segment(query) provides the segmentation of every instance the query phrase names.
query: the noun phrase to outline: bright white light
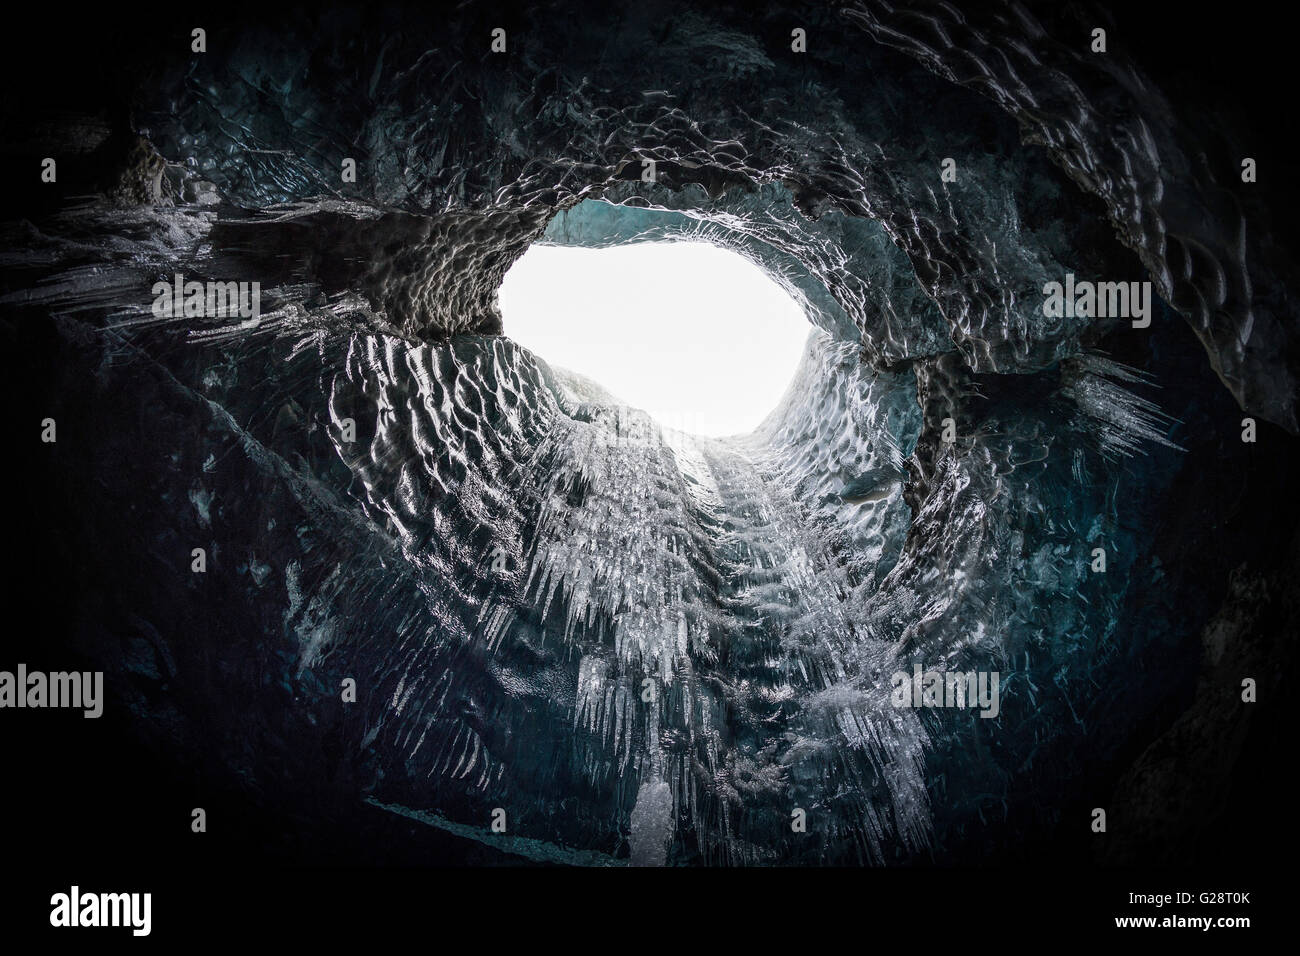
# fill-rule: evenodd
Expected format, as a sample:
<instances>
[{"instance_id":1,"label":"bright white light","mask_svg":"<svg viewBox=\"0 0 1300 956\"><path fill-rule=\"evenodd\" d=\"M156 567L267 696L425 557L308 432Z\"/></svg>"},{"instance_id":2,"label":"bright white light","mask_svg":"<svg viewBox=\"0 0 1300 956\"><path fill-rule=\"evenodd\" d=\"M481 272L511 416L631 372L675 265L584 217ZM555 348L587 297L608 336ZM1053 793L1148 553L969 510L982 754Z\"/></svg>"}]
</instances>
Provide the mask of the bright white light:
<instances>
[{"instance_id":1,"label":"bright white light","mask_svg":"<svg viewBox=\"0 0 1300 956\"><path fill-rule=\"evenodd\" d=\"M649 242L597 249L533 245L508 271L498 295L506 334L551 364L589 377L630 406L641 408L666 427L713 437L749 433L777 405L793 377L811 327L801 309L780 286L755 265L734 252L702 242Z\"/></svg>"}]
</instances>

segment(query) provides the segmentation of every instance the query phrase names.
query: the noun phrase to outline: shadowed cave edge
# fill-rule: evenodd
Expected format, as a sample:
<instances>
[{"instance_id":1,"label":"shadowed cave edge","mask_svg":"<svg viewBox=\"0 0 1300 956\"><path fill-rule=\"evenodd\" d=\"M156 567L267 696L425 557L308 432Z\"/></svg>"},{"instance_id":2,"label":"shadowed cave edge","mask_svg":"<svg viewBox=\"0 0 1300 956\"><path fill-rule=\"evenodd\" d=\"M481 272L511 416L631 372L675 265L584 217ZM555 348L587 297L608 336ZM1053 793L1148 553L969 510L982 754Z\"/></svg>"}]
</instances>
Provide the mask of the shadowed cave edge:
<instances>
[{"instance_id":1,"label":"shadowed cave edge","mask_svg":"<svg viewBox=\"0 0 1300 956\"><path fill-rule=\"evenodd\" d=\"M207 52L192 54L187 22L106 23L68 41L66 75L4 104L6 182L36 183L43 156L58 157L58 180L10 195L4 219L3 324L10 370L18 599L44 610L42 627L14 640L2 666L103 669L109 692L103 724L54 759L36 736L15 742L15 763L56 784L34 820L76 808L73 780L112 779L120 759L137 775L108 789L120 830L95 835L99 849L143 845L150 860L183 855L159 808L205 806L226 832L200 855L282 862L877 865L1202 863L1287 852L1263 837L1280 805L1281 689L1293 678L1299 507L1289 487L1297 444L1292 198L1275 127L1149 39L1173 27L1084 5L856 4L461 5L446 12L395 6L205 17ZM511 342L495 303L504 271L534 242L593 247L663 239L711 240L757 262L807 310L811 334L793 387L756 433L734 442L670 434ZM1000 672L1000 714L891 707L889 674L923 667ZM1066 276L1153 284L1152 324L1043 315L1042 286ZM188 280L260 282L259 320L157 317L150 288L179 273ZM9 51L11 91L40 50ZM1243 184L1239 159L1253 154L1274 178ZM43 418L57 420L56 444L27 444ZM1088 832L1092 808L1108 808L1105 840ZM1104 59L1087 49L1095 25L1111 35ZM1258 681L1258 704L1240 702L1244 677ZM807 30L808 52L791 52L793 27ZM488 829L495 808L507 811L507 835Z\"/></svg>"}]
</instances>

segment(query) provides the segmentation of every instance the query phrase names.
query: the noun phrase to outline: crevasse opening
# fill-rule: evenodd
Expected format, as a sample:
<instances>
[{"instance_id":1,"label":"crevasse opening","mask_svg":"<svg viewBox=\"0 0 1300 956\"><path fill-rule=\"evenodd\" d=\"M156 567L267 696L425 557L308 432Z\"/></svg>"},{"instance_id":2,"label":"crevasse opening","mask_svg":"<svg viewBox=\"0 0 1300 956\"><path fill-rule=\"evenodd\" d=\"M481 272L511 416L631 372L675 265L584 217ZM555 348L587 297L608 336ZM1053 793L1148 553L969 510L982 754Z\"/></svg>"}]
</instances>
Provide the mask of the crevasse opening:
<instances>
[{"instance_id":1,"label":"crevasse opening","mask_svg":"<svg viewBox=\"0 0 1300 956\"><path fill-rule=\"evenodd\" d=\"M800 305L762 268L733 251L708 242L640 242L597 249L538 244L530 248L508 271L498 294L505 333L555 367L588 378L623 403L645 411L662 426L691 434L718 438L751 432L775 409L793 379L811 329Z\"/></svg>"}]
</instances>

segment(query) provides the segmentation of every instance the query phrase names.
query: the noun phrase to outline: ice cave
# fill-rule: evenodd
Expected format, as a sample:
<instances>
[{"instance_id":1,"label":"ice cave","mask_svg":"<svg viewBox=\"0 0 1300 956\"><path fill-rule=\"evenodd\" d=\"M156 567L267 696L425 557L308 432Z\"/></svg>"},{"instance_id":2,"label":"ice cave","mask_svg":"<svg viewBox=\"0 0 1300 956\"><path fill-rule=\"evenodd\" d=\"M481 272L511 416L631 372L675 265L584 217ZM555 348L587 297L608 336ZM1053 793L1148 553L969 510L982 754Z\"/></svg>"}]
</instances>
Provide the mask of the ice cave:
<instances>
[{"instance_id":1,"label":"ice cave","mask_svg":"<svg viewBox=\"0 0 1300 956\"><path fill-rule=\"evenodd\" d=\"M1270 713L1295 668L1300 502L1293 490L1300 341L1293 312L1297 272L1276 187L1243 178L1243 158L1263 155L1245 114L1209 105L1211 80L1168 71L1114 27L1105 57L1089 48L1093 23L1111 23L1086 3L470 3L442 12L397 5L101 23L68 41L75 79L6 103L5 181L32 184L6 198L0 304L15 393L6 406L11 460L24 472L12 547L26 557L9 584L47 614L0 663L105 672L105 713L77 759L108 779L128 753L140 786L114 798L134 840L169 847L153 805L205 806L226 834L207 852L288 861L710 866L946 866L1075 858L1117 863L1227 857L1260 834L1256 805L1274 790ZM607 323L636 322L624 372L585 372L511 338L509 270L529 254L589 253L700 245L758 272L793 308L798 328L740 318L702 353L729 361L750 420L688 424L620 390L678 373L672 355L715 333L707 317L646 328L639 300L680 285L672 273L599 293ZM998 678L995 708L920 706L922 674ZM1119 308L1044 308L1046 287L1089 280ZM228 287L245 312L210 309L205 284L253 283L258 303ZM193 307L154 309L156 284L203 284ZM14 744L36 774L72 774L32 743ZM1150 290L1146 323L1117 297L1120 287ZM898 706L892 674L916 674L916 706ZM575 303L568 344L591 347L601 326L581 324ZM565 274L574 304L605 265ZM1108 840L1088 840L1092 808L1109 808ZM1242 709L1247 677L1260 702Z\"/></svg>"}]
</instances>

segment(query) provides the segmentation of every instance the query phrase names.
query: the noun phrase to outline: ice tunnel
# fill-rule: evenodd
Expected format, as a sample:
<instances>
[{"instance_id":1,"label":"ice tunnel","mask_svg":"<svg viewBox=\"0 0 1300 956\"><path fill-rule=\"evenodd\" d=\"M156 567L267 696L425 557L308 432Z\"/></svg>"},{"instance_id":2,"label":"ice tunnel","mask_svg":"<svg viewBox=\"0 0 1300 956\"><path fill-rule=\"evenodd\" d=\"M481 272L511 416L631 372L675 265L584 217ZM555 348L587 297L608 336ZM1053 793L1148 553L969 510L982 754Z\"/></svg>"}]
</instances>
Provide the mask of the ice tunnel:
<instances>
[{"instance_id":1,"label":"ice tunnel","mask_svg":"<svg viewBox=\"0 0 1300 956\"><path fill-rule=\"evenodd\" d=\"M104 672L106 702L100 737L66 745L105 776L128 753L153 804L124 789L115 810L158 855L173 852L152 804L219 808L225 852L288 862L943 866L1065 859L1118 863L1228 858L1243 844L1262 847L1282 686L1294 674L1300 503L1292 491L1299 354L1286 185L1243 179L1242 157L1270 157L1248 113L1218 105L1209 82L1150 57L1142 25L1081 4L473 3L442 11L382 3L317 12L204 14L202 46L175 16L87 30L67 56L71 79L5 102L5 179L33 185L6 198L0 303L11 368L10 435L20 568L9 583L48 614L0 663ZM607 382L514 342L498 296L509 269L532 249L613 250L663 242L702 243L744 258L792 299L806 324L770 406L743 432L668 427ZM996 677L964 705L952 706L944 674ZM32 738L14 753L49 779L72 779ZM644 345L638 372L666 376L664 352ZM1088 840L1092 808L1111 808L1107 840ZM1111 28L1105 56L1089 49L1095 23ZM1258 703L1242 708L1244 678L1258 683ZM6 63L13 90L28 59Z\"/></svg>"}]
</instances>

